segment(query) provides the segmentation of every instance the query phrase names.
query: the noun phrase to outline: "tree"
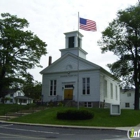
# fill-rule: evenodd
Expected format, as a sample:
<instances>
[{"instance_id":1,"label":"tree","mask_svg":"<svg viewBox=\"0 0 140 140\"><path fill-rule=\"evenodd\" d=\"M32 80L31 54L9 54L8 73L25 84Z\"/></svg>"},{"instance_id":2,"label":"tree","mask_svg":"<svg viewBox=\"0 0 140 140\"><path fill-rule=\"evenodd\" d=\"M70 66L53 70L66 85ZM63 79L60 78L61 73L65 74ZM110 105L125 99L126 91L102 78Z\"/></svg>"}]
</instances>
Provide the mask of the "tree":
<instances>
[{"instance_id":1,"label":"tree","mask_svg":"<svg viewBox=\"0 0 140 140\"><path fill-rule=\"evenodd\" d=\"M26 19L18 18L18 17L14 15L10 15L9 13L3 13L2 15L1 13L0 26L0 96L3 96L5 89L15 85L18 87L20 83L23 83L26 78L29 74L26 70L31 69L36 66L41 67L39 63L41 56L46 54L47 53L46 48L46 43L39 39L37 35L35 35L30 31L26 30L29 25L28 21Z\"/></svg>"},{"instance_id":2,"label":"tree","mask_svg":"<svg viewBox=\"0 0 140 140\"><path fill-rule=\"evenodd\" d=\"M25 82L25 83L22 88L24 93L25 93L25 96L29 97L35 100L41 100L42 96L41 98L42 88L42 84L40 82L32 80L33 81L29 81Z\"/></svg>"},{"instance_id":3,"label":"tree","mask_svg":"<svg viewBox=\"0 0 140 140\"><path fill-rule=\"evenodd\" d=\"M34 85L34 89L33 87L34 91L34 94L33 95L34 99L38 100L42 100L43 96L42 98L42 86L41 82L37 82L37 80Z\"/></svg>"},{"instance_id":4,"label":"tree","mask_svg":"<svg viewBox=\"0 0 140 140\"><path fill-rule=\"evenodd\" d=\"M98 42L101 47L101 49L103 53L109 51L113 52L114 54L118 56L118 60L112 64L108 64L108 66L113 74L117 77L124 81L125 85L134 85L135 87L135 97L134 101L135 101L134 105L134 109L137 110L139 109L139 102L140 76L140 8L139 4L134 5L136 6L131 6L124 10L120 10L117 14L117 18L112 21L109 25L102 33L102 37L100 41Z\"/></svg>"}]
</instances>

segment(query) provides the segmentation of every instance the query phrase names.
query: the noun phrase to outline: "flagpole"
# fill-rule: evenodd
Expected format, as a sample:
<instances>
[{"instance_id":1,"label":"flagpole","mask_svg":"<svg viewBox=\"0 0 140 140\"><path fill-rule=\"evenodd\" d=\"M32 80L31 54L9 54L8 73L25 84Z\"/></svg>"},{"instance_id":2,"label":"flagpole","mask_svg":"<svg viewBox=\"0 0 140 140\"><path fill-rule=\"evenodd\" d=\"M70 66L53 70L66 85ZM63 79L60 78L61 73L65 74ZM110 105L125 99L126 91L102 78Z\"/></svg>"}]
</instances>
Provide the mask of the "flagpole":
<instances>
[{"instance_id":1,"label":"flagpole","mask_svg":"<svg viewBox=\"0 0 140 140\"><path fill-rule=\"evenodd\" d=\"M78 37L79 35L79 11L78 13Z\"/></svg>"},{"instance_id":2,"label":"flagpole","mask_svg":"<svg viewBox=\"0 0 140 140\"><path fill-rule=\"evenodd\" d=\"M78 13L78 34L77 41L78 53L77 51L78 54L77 59L78 63L77 68L77 74L78 72L77 77L77 109L79 109L79 47L80 49L79 42L79 11Z\"/></svg>"}]
</instances>

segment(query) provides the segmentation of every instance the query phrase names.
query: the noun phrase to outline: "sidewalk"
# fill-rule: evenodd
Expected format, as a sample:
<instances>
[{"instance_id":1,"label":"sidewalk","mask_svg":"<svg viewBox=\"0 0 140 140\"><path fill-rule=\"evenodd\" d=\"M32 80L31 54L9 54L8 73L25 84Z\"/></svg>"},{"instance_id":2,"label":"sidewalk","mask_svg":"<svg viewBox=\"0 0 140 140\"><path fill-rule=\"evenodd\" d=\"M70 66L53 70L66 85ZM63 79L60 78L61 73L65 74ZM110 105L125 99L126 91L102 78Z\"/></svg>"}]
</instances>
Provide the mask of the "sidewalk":
<instances>
[{"instance_id":1,"label":"sidewalk","mask_svg":"<svg viewBox=\"0 0 140 140\"><path fill-rule=\"evenodd\" d=\"M46 124L40 124L26 123L14 122L0 121L0 123L14 124L21 125L25 125L38 126L49 127L64 128L80 129L92 129L96 130L94 129L101 130L114 130L127 131L131 129L132 128L136 127L140 127L140 124L136 126L132 127L103 127L89 126L79 126L65 125L60 125Z\"/></svg>"}]
</instances>

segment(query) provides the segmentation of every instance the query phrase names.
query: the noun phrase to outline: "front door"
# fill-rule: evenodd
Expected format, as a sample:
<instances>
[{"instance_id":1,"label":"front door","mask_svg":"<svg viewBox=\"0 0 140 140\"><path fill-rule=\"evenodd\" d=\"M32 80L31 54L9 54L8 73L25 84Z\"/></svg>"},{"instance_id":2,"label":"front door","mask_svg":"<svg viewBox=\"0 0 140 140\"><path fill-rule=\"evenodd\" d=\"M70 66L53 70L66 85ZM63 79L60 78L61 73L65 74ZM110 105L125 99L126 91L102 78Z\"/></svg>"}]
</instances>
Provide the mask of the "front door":
<instances>
[{"instance_id":1,"label":"front door","mask_svg":"<svg viewBox=\"0 0 140 140\"><path fill-rule=\"evenodd\" d=\"M64 100L72 100L73 98L73 89L65 89L64 92Z\"/></svg>"}]
</instances>

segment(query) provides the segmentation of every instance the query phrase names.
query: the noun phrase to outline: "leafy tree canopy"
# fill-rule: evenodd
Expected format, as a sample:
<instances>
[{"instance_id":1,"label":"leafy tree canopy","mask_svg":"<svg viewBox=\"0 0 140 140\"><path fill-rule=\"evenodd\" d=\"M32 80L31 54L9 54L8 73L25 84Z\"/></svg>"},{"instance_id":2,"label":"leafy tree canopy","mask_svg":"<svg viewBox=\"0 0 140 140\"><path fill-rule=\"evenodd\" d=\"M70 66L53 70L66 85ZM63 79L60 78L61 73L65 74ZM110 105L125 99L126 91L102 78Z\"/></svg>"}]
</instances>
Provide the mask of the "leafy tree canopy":
<instances>
[{"instance_id":1,"label":"leafy tree canopy","mask_svg":"<svg viewBox=\"0 0 140 140\"><path fill-rule=\"evenodd\" d=\"M140 5L136 4L135 6L131 6L127 9L118 11L117 16L117 18L112 21L109 25L102 33L102 39L98 42L101 47L101 49L103 53L109 51L113 52L114 54L118 56L118 60L112 64L108 64L108 66L114 75L122 79L125 84L125 86L129 87L133 85L135 86L135 109L139 109L139 98L140 78Z\"/></svg>"},{"instance_id":2,"label":"leafy tree canopy","mask_svg":"<svg viewBox=\"0 0 140 140\"><path fill-rule=\"evenodd\" d=\"M27 20L23 18L18 18L18 17L14 15L10 15L9 13L3 13L2 15L1 13L0 26L0 96L2 96L4 92L5 89L11 87L9 86L14 86L19 84L20 83L24 82L24 80L28 77L29 73L26 71L29 69L35 68L37 65L37 67L41 67L40 63L39 63L41 56L46 54L47 53L46 48L47 44L41 40L38 36L33 34L31 31L27 30L29 24Z\"/></svg>"},{"instance_id":3,"label":"leafy tree canopy","mask_svg":"<svg viewBox=\"0 0 140 140\"><path fill-rule=\"evenodd\" d=\"M31 78L28 78L28 79L23 86L22 89L25 94L25 96L26 96L38 101L41 101L42 97L41 95L42 91L42 84L40 82L36 81L34 81L32 76L30 75L27 76Z\"/></svg>"}]
</instances>

